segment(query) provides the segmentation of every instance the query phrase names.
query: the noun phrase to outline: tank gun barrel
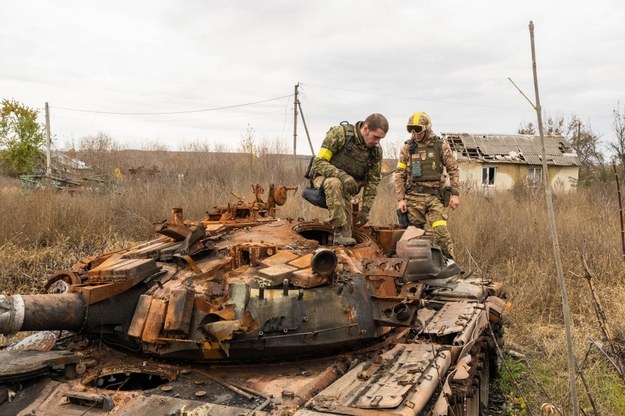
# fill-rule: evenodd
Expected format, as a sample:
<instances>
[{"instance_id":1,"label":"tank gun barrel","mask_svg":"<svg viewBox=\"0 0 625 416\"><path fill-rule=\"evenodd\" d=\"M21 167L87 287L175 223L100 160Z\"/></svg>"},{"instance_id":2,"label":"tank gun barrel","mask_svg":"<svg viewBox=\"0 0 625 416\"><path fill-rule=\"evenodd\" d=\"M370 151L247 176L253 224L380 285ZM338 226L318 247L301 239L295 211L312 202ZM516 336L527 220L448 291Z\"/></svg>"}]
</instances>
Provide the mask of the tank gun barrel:
<instances>
[{"instance_id":1,"label":"tank gun barrel","mask_svg":"<svg viewBox=\"0 0 625 416\"><path fill-rule=\"evenodd\" d=\"M6 335L21 331L56 330L79 330L83 325L86 318L86 306L81 295L77 293L65 293L61 294L15 295L10 296L0 295L0 334Z\"/></svg>"}]
</instances>

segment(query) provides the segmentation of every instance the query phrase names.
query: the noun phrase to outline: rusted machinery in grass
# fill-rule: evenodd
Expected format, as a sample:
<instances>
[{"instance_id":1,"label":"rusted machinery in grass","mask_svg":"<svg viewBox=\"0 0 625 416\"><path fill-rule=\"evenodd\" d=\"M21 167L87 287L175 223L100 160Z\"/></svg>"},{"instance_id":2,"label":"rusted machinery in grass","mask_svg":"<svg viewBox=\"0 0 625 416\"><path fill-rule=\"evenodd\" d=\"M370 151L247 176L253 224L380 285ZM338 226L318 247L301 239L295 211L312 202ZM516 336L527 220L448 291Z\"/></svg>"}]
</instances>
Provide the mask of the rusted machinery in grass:
<instances>
[{"instance_id":1,"label":"rusted machinery in grass","mask_svg":"<svg viewBox=\"0 0 625 416\"><path fill-rule=\"evenodd\" d=\"M33 331L30 335L0 351L0 414L25 415L286 415L309 416L334 415L482 415L488 408L489 379L497 373L502 339L502 315L505 303L501 285L484 277L464 272L420 230L395 226L369 226L354 230L355 247L333 246L332 229L322 222L277 218L276 207L284 204L289 187L270 185L268 201L261 200L262 188L254 186L255 202L230 204L213 208L199 221L186 220L181 209L173 209L171 220L156 226L157 238L123 250L89 257L50 276L44 294L0 295L0 334Z\"/></svg>"}]
</instances>

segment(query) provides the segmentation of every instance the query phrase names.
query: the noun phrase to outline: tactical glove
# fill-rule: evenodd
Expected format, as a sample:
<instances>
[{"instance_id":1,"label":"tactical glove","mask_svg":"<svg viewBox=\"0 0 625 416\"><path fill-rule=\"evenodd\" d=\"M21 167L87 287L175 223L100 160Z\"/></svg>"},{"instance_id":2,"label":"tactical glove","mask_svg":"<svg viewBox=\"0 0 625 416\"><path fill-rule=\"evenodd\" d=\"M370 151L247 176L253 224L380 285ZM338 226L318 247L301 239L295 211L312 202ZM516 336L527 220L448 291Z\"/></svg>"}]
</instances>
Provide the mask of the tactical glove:
<instances>
[{"instance_id":1,"label":"tactical glove","mask_svg":"<svg viewBox=\"0 0 625 416\"><path fill-rule=\"evenodd\" d=\"M398 208L396 212L399 225L403 228L405 229L410 225L408 217L408 212L406 211L402 211Z\"/></svg>"},{"instance_id":2,"label":"tactical glove","mask_svg":"<svg viewBox=\"0 0 625 416\"><path fill-rule=\"evenodd\" d=\"M342 183L344 188L350 195L354 195L358 193L358 185L354 178L345 172L341 171L337 176L338 178Z\"/></svg>"},{"instance_id":3,"label":"tactical glove","mask_svg":"<svg viewBox=\"0 0 625 416\"><path fill-rule=\"evenodd\" d=\"M369 210L366 208L362 208L357 214L355 221L355 225L358 226L363 226L368 222L369 216Z\"/></svg>"}]
</instances>

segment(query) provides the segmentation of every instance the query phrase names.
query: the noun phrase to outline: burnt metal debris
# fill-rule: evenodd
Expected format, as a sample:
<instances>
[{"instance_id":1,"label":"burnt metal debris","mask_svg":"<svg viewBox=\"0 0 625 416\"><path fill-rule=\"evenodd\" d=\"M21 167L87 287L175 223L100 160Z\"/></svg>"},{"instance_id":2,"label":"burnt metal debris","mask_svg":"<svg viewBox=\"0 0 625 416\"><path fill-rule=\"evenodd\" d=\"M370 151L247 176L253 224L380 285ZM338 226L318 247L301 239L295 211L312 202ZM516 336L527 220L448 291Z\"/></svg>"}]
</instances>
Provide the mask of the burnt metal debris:
<instances>
[{"instance_id":1,"label":"burnt metal debris","mask_svg":"<svg viewBox=\"0 0 625 416\"><path fill-rule=\"evenodd\" d=\"M466 273L435 246L430 237L412 226L405 230L396 225L363 227L352 231L358 245L351 247L332 245L332 227L316 220L278 219L276 211L297 188L271 185L265 202L261 186L253 185L254 202L241 201L213 208L199 221L186 220L182 209L174 209L170 221L156 225L156 239L122 250L85 258L68 269L53 273L41 294L0 296L0 334L36 331L16 345L0 350L0 414L91 415L153 414L158 415L292 415L303 416L342 415L479 415L487 412L489 380L498 373L498 351L502 342L504 298L502 285L472 273Z\"/></svg>"}]
</instances>

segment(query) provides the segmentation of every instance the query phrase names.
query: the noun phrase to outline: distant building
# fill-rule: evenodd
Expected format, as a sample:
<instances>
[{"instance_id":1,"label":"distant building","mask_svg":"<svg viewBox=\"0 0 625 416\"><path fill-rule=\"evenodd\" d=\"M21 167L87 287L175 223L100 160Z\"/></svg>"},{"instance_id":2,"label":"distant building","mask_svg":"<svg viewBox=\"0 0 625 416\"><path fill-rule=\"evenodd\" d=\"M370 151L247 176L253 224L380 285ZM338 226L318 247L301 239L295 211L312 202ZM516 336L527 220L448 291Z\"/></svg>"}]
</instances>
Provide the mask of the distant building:
<instances>
[{"instance_id":1,"label":"distant building","mask_svg":"<svg viewBox=\"0 0 625 416\"><path fill-rule=\"evenodd\" d=\"M539 136L531 135L485 135L461 133L442 133L442 137L446 139L455 153L460 167L460 181L467 186L474 189L480 187L489 190L504 190L512 188L516 183L539 184L542 180L542 148ZM546 156L550 181L554 190L568 191L575 187L578 179L580 162L577 155L563 137L559 135L544 136Z\"/></svg>"}]
</instances>

